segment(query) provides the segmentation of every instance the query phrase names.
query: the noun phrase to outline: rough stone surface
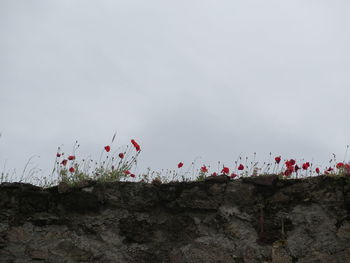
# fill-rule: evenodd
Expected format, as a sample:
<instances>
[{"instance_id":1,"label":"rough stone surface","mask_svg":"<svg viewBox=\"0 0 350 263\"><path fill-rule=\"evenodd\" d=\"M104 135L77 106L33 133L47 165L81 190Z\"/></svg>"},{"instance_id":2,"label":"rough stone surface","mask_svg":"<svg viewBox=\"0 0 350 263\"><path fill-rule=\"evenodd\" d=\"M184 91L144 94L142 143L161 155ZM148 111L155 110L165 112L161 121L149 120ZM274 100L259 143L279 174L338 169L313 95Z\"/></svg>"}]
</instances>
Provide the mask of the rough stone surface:
<instances>
[{"instance_id":1,"label":"rough stone surface","mask_svg":"<svg viewBox=\"0 0 350 263\"><path fill-rule=\"evenodd\" d=\"M116 263L133 262L138 263L146 262L193 263L202 262L245 263L298 263L323 262L350 263L350 178L315 177L306 179L284 180L271 176L231 180L224 176L209 178L201 182L189 182L162 184L156 184L121 182L107 183L85 182L74 189L62 184L55 187L44 189L28 184L12 183L0 184L0 263L41 262L63 263L86 262Z\"/></svg>"}]
</instances>

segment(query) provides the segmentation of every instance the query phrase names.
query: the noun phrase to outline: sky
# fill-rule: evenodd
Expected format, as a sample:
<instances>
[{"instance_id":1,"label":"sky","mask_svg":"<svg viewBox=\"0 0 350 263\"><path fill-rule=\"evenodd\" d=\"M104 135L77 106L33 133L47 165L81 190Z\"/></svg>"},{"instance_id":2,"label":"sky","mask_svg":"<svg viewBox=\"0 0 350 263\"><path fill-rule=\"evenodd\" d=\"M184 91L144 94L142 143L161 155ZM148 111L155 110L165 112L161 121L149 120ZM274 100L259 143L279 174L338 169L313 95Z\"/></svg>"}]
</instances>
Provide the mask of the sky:
<instances>
[{"instance_id":1,"label":"sky","mask_svg":"<svg viewBox=\"0 0 350 263\"><path fill-rule=\"evenodd\" d=\"M231 168L239 156L252 158L255 151L258 162L268 161L270 155L312 161L316 164L326 165L334 152L341 162L350 141L349 103L350 91L350 2L343 0L296 0L292 1L262 0L182 0L172 1L156 0L140 1L99 0L61 0L41 1L0 0L0 171L7 171L18 177L26 165L39 170L40 176L49 176L54 165L57 146L69 155L76 140L81 145L76 153L77 158L99 158L104 146L111 143L112 136L117 133L112 150L129 145L132 138L142 146L135 172L141 173L149 167L153 170L177 169L177 163L182 161L186 170L194 160L199 168L203 163L217 168L218 162Z\"/></svg>"}]
</instances>

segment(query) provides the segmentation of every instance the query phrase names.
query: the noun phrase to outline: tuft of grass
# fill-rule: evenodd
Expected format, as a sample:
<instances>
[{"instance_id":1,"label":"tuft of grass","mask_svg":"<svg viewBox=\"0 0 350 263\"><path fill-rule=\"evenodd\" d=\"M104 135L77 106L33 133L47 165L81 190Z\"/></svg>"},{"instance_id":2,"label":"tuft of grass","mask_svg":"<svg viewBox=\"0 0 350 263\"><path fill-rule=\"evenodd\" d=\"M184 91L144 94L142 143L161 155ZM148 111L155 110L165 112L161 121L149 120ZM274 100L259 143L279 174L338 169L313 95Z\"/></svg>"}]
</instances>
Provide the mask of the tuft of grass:
<instances>
[{"instance_id":1,"label":"tuft of grass","mask_svg":"<svg viewBox=\"0 0 350 263\"><path fill-rule=\"evenodd\" d=\"M83 159L79 162L76 155L76 151L80 147L77 141L71 154L67 156L62 152L60 146L58 149L56 155L55 166L52 173L58 173L58 183L62 182L68 185L73 186L78 184L83 181L96 180L94 181L106 182L126 180L129 178L135 178L136 176L131 170L135 164L137 166L137 158L141 151L140 147L135 140L131 139L131 143L135 146L131 149L128 145L122 152L118 149L112 152L111 151L112 147L110 145L106 145L101 151L99 161L97 162L92 159ZM112 141L113 143L115 136L114 134ZM135 152L131 151L135 150Z\"/></svg>"}]
</instances>

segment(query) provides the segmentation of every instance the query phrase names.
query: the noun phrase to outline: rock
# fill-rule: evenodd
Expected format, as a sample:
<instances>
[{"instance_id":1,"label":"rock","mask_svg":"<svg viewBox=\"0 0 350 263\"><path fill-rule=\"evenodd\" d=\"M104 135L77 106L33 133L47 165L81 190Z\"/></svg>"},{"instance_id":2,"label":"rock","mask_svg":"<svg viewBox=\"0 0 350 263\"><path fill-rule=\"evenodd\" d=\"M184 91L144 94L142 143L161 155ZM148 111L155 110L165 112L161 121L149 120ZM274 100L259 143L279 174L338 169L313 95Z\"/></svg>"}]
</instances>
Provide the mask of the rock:
<instances>
[{"instance_id":1,"label":"rock","mask_svg":"<svg viewBox=\"0 0 350 263\"><path fill-rule=\"evenodd\" d=\"M337 236L342 239L348 240L350 243L350 222L346 221L339 227L339 228L337 232Z\"/></svg>"},{"instance_id":2,"label":"rock","mask_svg":"<svg viewBox=\"0 0 350 263\"><path fill-rule=\"evenodd\" d=\"M235 263L235 256L230 249L226 248L222 248L219 244L212 244L194 243L184 247L180 249L181 256L177 258L177 262L195 263L199 262L214 263L226 263L230 262Z\"/></svg>"},{"instance_id":3,"label":"rock","mask_svg":"<svg viewBox=\"0 0 350 263\"><path fill-rule=\"evenodd\" d=\"M346 178L321 177L293 180L279 180L276 176L248 178L231 180L227 176L207 177L204 181L161 184L136 183L128 182L111 182L107 183L86 181L75 187L62 183L55 187L44 189L26 184L0 184L0 262L39 262L62 263L66 262L127 263L169 262L174 263L209 262L263 263L350 262L350 180Z\"/></svg>"},{"instance_id":4,"label":"rock","mask_svg":"<svg viewBox=\"0 0 350 263\"><path fill-rule=\"evenodd\" d=\"M293 258L289 255L288 251L286 250L284 242L282 242L278 241L280 242L275 242L272 247L272 253L271 257L272 259L272 263L291 263L293 262Z\"/></svg>"},{"instance_id":5,"label":"rock","mask_svg":"<svg viewBox=\"0 0 350 263\"><path fill-rule=\"evenodd\" d=\"M43 260L48 259L49 255L48 256L48 251L45 249L31 249L28 253L31 259L36 260Z\"/></svg>"},{"instance_id":6,"label":"rock","mask_svg":"<svg viewBox=\"0 0 350 263\"><path fill-rule=\"evenodd\" d=\"M227 176L223 174L221 175L215 176L211 176L205 177L205 179L203 180L210 182L224 183L230 181L230 177Z\"/></svg>"},{"instance_id":7,"label":"rock","mask_svg":"<svg viewBox=\"0 0 350 263\"><path fill-rule=\"evenodd\" d=\"M29 241L29 235L27 231L22 227L13 227L7 231L7 240L11 242L18 243L24 243L28 241Z\"/></svg>"},{"instance_id":8,"label":"rock","mask_svg":"<svg viewBox=\"0 0 350 263\"><path fill-rule=\"evenodd\" d=\"M318 263L322 262L333 263L337 263L340 261L337 261L335 257L329 254L318 251L312 251L309 253L304 257L298 260L298 263Z\"/></svg>"},{"instance_id":9,"label":"rock","mask_svg":"<svg viewBox=\"0 0 350 263\"><path fill-rule=\"evenodd\" d=\"M69 183L63 182L61 182L59 183L57 188L59 193L65 193L69 191L70 189L71 191L71 187L67 184Z\"/></svg>"},{"instance_id":10,"label":"rock","mask_svg":"<svg viewBox=\"0 0 350 263\"><path fill-rule=\"evenodd\" d=\"M277 182L278 178L276 175L271 175L265 176L261 175L263 176L249 177L245 177L241 180L243 180L243 182L250 183L257 185L264 186L271 186L275 184Z\"/></svg>"}]
</instances>

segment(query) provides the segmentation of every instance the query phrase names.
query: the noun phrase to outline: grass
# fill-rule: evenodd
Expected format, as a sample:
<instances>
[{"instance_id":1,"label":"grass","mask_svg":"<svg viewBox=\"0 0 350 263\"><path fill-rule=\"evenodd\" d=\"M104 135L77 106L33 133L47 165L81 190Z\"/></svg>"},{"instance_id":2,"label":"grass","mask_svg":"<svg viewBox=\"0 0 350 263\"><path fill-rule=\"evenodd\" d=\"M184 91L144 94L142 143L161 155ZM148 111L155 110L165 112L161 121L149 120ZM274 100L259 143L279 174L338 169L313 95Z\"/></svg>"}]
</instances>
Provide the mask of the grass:
<instances>
[{"instance_id":1,"label":"grass","mask_svg":"<svg viewBox=\"0 0 350 263\"><path fill-rule=\"evenodd\" d=\"M160 172L152 171L149 167L145 173L136 174L134 167L137 167L137 159L142 150L140 146L133 138L130 145L123 149L119 148L113 150L114 135L110 145L102 146L100 157L98 161L91 159L84 159L78 160L76 153L80 145L76 142L71 153L69 155L65 153L58 146L54 167L49 177L35 178L37 167L32 168L28 170L29 164L35 156L31 157L25 167L19 182L28 182L45 188L63 183L72 186L79 184L84 181L94 180L102 182L123 181L136 181L149 183L151 182L159 184L175 181L201 181L210 176L215 176L224 175L228 176L233 180L245 177L276 175L283 179L304 178L321 175L332 176L346 176L350 175L350 164L345 162L346 157L349 146L347 146L345 156L343 162L338 162L334 154L328 165L323 170L319 167L314 167L313 163L304 161L298 162L293 159L284 159L280 156L274 156L270 153L269 160L265 162L259 167L259 162L255 162L256 152L250 162L248 157L244 158L239 156L232 167L225 166L218 162L217 169L213 170L211 167L204 164L199 168L195 168L196 163L193 161L185 173L183 163L179 162L176 170L167 169ZM10 181L10 176L9 172L5 172L5 165L3 171L0 176L0 183Z\"/></svg>"}]
</instances>

